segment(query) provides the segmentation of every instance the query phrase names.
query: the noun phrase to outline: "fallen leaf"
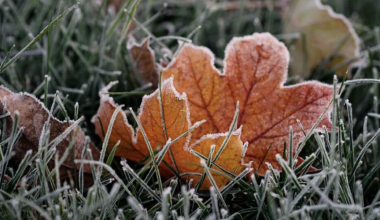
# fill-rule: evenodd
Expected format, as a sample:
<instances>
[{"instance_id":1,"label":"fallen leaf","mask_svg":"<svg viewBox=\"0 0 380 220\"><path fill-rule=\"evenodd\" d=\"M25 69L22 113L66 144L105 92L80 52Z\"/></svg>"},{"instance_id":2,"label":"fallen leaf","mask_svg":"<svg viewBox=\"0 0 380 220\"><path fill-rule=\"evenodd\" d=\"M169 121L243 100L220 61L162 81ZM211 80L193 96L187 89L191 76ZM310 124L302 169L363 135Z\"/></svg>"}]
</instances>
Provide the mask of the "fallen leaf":
<instances>
[{"instance_id":1,"label":"fallen leaf","mask_svg":"<svg viewBox=\"0 0 380 220\"><path fill-rule=\"evenodd\" d=\"M301 37L297 40L292 57L291 67L292 73L307 78L319 64L330 56L334 55L324 68L331 69L346 60L355 58L359 56L359 39L351 24L347 18L340 14L335 13L330 6L326 6L321 4L320 0L290 0L289 5L284 14L284 33L300 33ZM349 65L342 65L336 71L338 75L343 76L349 67Z\"/></svg>"},{"instance_id":2,"label":"fallen leaf","mask_svg":"<svg viewBox=\"0 0 380 220\"><path fill-rule=\"evenodd\" d=\"M127 48L133 60L134 67L136 76L142 84L150 83L152 84L151 88L156 89L158 84L159 74L157 66L155 60L154 52L149 46L149 38L147 38L140 43L135 42L137 41L132 37L130 37L127 44Z\"/></svg>"},{"instance_id":3,"label":"fallen leaf","mask_svg":"<svg viewBox=\"0 0 380 220\"><path fill-rule=\"evenodd\" d=\"M46 121L50 119L50 132L49 141L53 140L64 132L73 122L71 120L69 125L65 122L59 120L50 114L50 113L39 100L32 95L27 93L14 93L2 86L0 86L0 98L1 102L0 107L0 112L4 114L5 110L11 114L6 118L7 122L6 134L10 136L15 113L18 112L19 116L18 125L18 129L23 128L23 134L17 142L13 150L15 154L12 160L15 164L19 164L22 160L28 150L33 150L33 155L38 152L39 143L43 128ZM85 134L78 126L71 131L72 138L76 135L74 147L74 159L80 159L85 142ZM69 155L60 168L60 177L61 181L68 180L74 175L74 168L79 169L81 164L74 165L72 159L71 155ZM56 147L56 153L61 157L69 145L71 140L70 135L67 135ZM85 185L87 186L92 184L92 174L90 165L87 164L82 167L85 175ZM100 155L99 151L91 142L89 148L91 151L94 160L98 160ZM48 164L49 169L53 169L55 167L54 160L54 155L53 158Z\"/></svg>"},{"instance_id":4,"label":"fallen leaf","mask_svg":"<svg viewBox=\"0 0 380 220\"><path fill-rule=\"evenodd\" d=\"M138 118L145 132L154 151L160 150L167 141L162 122L164 118L168 138L175 139L189 130L191 126L190 119L190 114L186 95L178 93L173 86L173 79L170 78L162 84L162 106L163 116L162 118L159 101L159 89L147 96L144 96ZM121 156L129 160L138 162L150 156L147 146L140 129L137 129L136 136L133 127L128 123L127 118L124 112L119 112L114 123L110 137L108 147L109 151L120 139L120 144L114 156ZM203 169L200 165L200 159L189 152L193 149L207 157L210 151L210 146L214 144L219 148L227 134L216 134L206 136L190 145L190 141L191 135L189 134L170 145L175 159L178 170L181 173L198 172L203 173ZM223 152L216 162L232 173L235 169L240 172L243 167L240 162L242 150L242 143L240 140L240 130L235 131ZM101 102L97 115L94 116L92 120L95 125L96 133L104 139L102 129L108 128L112 116L117 107L112 98L107 94L109 89L116 83L111 83L100 92ZM219 187L224 186L229 179L213 171ZM160 164L160 174L168 178L174 175L164 164ZM169 153L164 155L164 159L174 171L175 168ZM212 185L207 179L201 188L206 190ZM200 179L197 176L189 175L196 180Z\"/></svg>"},{"instance_id":5,"label":"fallen leaf","mask_svg":"<svg viewBox=\"0 0 380 220\"><path fill-rule=\"evenodd\" d=\"M243 126L241 136L242 142L249 142L249 146L245 155L245 162L253 161L253 168L257 169L262 160L262 165L257 173L263 175L268 168L266 162L271 163L274 168L282 170L274 155L283 153L284 142L288 142L289 127L293 125L293 145L294 151L300 142L304 139L304 135L296 120L300 120L306 132L309 132L332 98L334 89L328 85L313 81L291 86L283 86L286 80L289 58L289 53L285 46L268 33L263 33L245 37L235 38L227 45L224 72L220 73L213 65L214 57L211 51L206 48L187 44L183 47L177 56L163 73L163 78L168 78L174 76L174 86L179 92L187 94L191 115L190 113L191 122L203 120L208 121L192 133L192 143L203 136L212 133L222 133L228 131L235 109L236 102L240 101L238 127ZM320 131L323 125L330 129L329 111L323 118L314 131ZM271 147L265 159L263 158L271 144Z\"/></svg>"}]
</instances>

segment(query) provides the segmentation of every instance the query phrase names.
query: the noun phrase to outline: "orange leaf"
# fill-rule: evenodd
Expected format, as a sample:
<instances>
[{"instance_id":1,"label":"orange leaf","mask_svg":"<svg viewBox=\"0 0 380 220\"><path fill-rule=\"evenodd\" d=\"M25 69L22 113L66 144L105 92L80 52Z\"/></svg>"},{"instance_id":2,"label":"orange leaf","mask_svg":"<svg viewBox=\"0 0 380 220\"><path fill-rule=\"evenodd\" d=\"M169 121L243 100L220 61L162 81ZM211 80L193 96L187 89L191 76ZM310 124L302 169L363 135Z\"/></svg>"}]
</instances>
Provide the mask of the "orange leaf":
<instances>
[{"instance_id":1,"label":"orange leaf","mask_svg":"<svg viewBox=\"0 0 380 220\"><path fill-rule=\"evenodd\" d=\"M189 130L191 126L190 119L190 114L187 99L185 94L179 94L174 88L172 78L164 82L162 86L162 108L163 116L162 118L159 100L159 91L157 90L149 96L144 96L140 112L138 118L145 132L154 151L159 150L167 142L162 122L164 117L168 138L175 139ZM149 153L141 131L137 128L136 137L134 130L129 124L124 112L120 112L115 121L109 141L108 148L111 150L114 145L120 140L120 144L115 154L117 156L121 156L129 160L138 162L145 158L149 157ZM180 173L198 172L203 174L203 169L200 165L200 159L189 152L193 149L207 157L209 153L211 145L215 144L218 151L227 134L218 134L205 137L194 143L189 147L190 135L189 134L170 145L178 168ZM243 168L240 163L242 148L242 143L240 139L240 130L235 131L223 152L216 162L218 164L224 168L232 172L236 169L238 173ZM101 102L97 115L93 119L96 128L96 132L101 138L103 132L101 128L107 128L113 113L117 107L112 98L106 94L110 88L115 83L111 83L100 92ZM219 187L224 186L229 179L217 173L213 172ZM174 175L165 165L160 164L160 173L166 177L170 177ZM172 169L175 169L169 153L164 156L165 161L170 164ZM212 184L206 179L201 188L208 189ZM191 177L198 181L198 177L192 175Z\"/></svg>"},{"instance_id":2,"label":"orange leaf","mask_svg":"<svg viewBox=\"0 0 380 220\"><path fill-rule=\"evenodd\" d=\"M174 89L172 80L167 80L162 86L162 95L163 109L168 138L174 139L187 131L190 127L189 112L185 95L178 94ZM134 130L127 120L124 112L120 112L116 119L109 141L109 148L111 148L120 140L120 144L115 154L117 156L122 156L127 159L138 162L145 158L149 157L149 152L141 131L138 128L136 137ZM154 151L161 148L166 142L166 139L162 123L162 119L158 97L159 93L157 89L155 92L148 96L144 96L140 113L138 117L143 128L148 137L150 143ZM97 116L92 119L95 124L97 135L103 134L97 117L101 120L103 128L106 129L113 113L117 107L112 98L105 94L114 83L112 83L101 91L101 104ZM174 156L188 147L190 134L176 142L171 146ZM162 164L162 174L167 177L172 176L171 172ZM169 164L173 164L168 153L164 158Z\"/></svg>"},{"instance_id":3,"label":"orange leaf","mask_svg":"<svg viewBox=\"0 0 380 220\"><path fill-rule=\"evenodd\" d=\"M133 142L134 131L132 127L128 124L126 116L124 112L119 112L116 118L114 123L112 132L108 144L108 148L112 148L119 140L121 141L119 146L115 154L118 155L129 155L129 157L125 156L124 157L131 160L135 161L139 161L145 158L144 154L134 147ZM113 100L107 93L110 88L118 82L112 82L100 91L100 105L97 113L92 119L92 121L95 125L95 132L103 139L109 125L112 116L117 107L117 105Z\"/></svg>"},{"instance_id":4,"label":"orange leaf","mask_svg":"<svg viewBox=\"0 0 380 220\"><path fill-rule=\"evenodd\" d=\"M259 164L263 160L269 146L272 145L258 173L263 175L267 169L266 162L270 162L275 169L281 168L275 157L277 153L282 154L284 142L288 141L289 125L294 127L294 149L305 138L296 120L300 120L305 130L309 132L315 122L325 109L333 95L333 88L328 85L313 81L291 86L283 86L286 80L289 58L289 53L285 46L268 33L264 33L240 38L235 38L227 45L224 72L220 73L213 65L214 55L206 48L186 44L164 72L162 77L167 78L174 76L174 86L180 92L185 92L188 98L192 122L203 120L208 120L201 127L192 133L192 142L207 134L226 132L232 120L236 103L240 100L238 126L243 126L241 138L243 142L249 141L249 145L245 157L245 161L253 161L253 168L258 168ZM316 132L323 126L330 127L329 111L317 127Z\"/></svg>"},{"instance_id":5,"label":"orange leaf","mask_svg":"<svg viewBox=\"0 0 380 220\"><path fill-rule=\"evenodd\" d=\"M32 95L27 93L14 93L2 86L0 88L0 111L2 115L5 110L11 114L7 118L7 127L6 134L10 135L12 128L13 121L15 113L18 112L19 116L18 124L18 128L23 128L23 134L17 142L13 150L16 154L12 159L15 165L20 163L28 150L32 150L33 155L38 152L39 142L45 124L49 119L50 128L49 132L50 132L49 140L52 141L64 132L74 121L70 121L69 125L65 122L59 120L50 114L50 113L39 100ZM82 152L85 145L85 134L78 126L71 131L71 135L74 139L76 133L76 137L73 149L74 149L74 158L79 160L82 156ZM74 167L79 171L81 164L73 164L71 153L64 161L64 162L60 168L60 177L61 181L67 180L74 175ZM64 154L71 141L70 135L68 135L56 146L56 151L61 158ZM86 164L82 166L85 176L85 185L88 186L92 184L92 174L90 165ZM90 141L89 149L91 150L94 160L99 160L100 152ZM54 169L54 157L48 164L49 168Z\"/></svg>"}]
</instances>

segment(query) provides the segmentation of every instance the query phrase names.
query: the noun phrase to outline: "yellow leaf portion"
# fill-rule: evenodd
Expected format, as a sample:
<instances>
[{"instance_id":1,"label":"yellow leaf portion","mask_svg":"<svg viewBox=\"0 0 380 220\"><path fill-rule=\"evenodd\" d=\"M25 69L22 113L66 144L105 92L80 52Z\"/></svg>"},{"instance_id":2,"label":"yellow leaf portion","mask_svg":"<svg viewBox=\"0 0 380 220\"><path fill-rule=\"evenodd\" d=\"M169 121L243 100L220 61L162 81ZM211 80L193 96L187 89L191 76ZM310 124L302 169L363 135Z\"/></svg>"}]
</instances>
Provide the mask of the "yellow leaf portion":
<instances>
[{"instance_id":1,"label":"yellow leaf portion","mask_svg":"<svg viewBox=\"0 0 380 220\"><path fill-rule=\"evenodd\" d=\"M244 167L241 162L243 144L240 138L241 129L237 129L231 136L221 155L217 159L215 163L224 169L228 171L237 175L241 172ZM208 158L210 153L211 146L215 144L215 149L211 159L214 159L217 153L220 149L224 141L227 137L226 133L222 134L213 134L207 135L203 137L199 140L194 143L190 148ZM197 157L187 152L183 152L176 157L181 159L178 163L177 161L180 173L194 172L197 173L203 173L204 169L200 163L200 158ZM221 170L215 166L212 166L212 169L210 169L212 176L216 183L219 189L226 185L226 183L230 181L232 177ZM209 177L206 177L201 187L204 190L209 189L212 185L210 181ZM200 180L200 176L190 175L190 176L196 183ZM214 170L220 171L216 173Z\"/></svg>"}]
</instances>

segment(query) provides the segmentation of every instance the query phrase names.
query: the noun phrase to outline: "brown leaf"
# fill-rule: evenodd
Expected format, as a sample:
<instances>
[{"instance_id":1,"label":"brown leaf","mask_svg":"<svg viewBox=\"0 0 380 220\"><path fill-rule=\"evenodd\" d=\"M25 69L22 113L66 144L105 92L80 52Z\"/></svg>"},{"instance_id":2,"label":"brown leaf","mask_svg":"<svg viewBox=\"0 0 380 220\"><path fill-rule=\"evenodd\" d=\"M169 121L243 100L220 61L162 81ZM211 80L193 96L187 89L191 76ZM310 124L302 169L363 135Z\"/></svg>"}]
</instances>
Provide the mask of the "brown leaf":
<instances>
[{"instance_id":1,"label":"brown leaf","mask_svg":"<svg viewBox=\"0 0 380 220\"><path fill-rule=\"evenodd\" d=\"M134 130L127 120L124 112L118 112L109 141L109 148L114 146L119 140L121 141L115 155L122 156L127 159L138 162L149 156L149 152L141 131L137 128L136 137ZM169 138L175 139L190 128L189 114L185 95L180 95L173 89L172 82L169 80L162 85L162 97L164 117ZM166 139L162 123L162 118L159 103L158 94L158 90L148 96L144 96L140 112L138 118L148 137L153 150L160 149L166 143ZM97 114L93 119L97 135L102 134L101 127L98 119L100 119L103 129L107 129L113 113L117 107L112 98L106 94L111 86L116 83L111 83L100 92L101 104ZM176 154L184 150L188 145L190 135L187 135L171 146L173 153ZM171 172L164 166L160 166L163 170L162 174L167 177L172 176ZM173 164L168 153L164 158L169 164Z\"/></svg>"},{"instance_id":2,"label":"brown leaf","mask_svg":"<svg viewBox=\"0 0 380 220\"><path fill-rule=\"evenodd\" d=\"M214 55L206 48L186 44L179 53L177 57L162 74L165 79L174 76L174 85L177 91L187 93L190 109L192 122L207 120L200 128L192 133L192 142L207 134L227 132L232 119L236 103L240 102L240 111L238 126L243 126L241 138L243 142L249 141L249 145L245 157L245 161L253 161L253 167L258 169L259 163L263 160L269 146L272 145L258 173L263 175L267 169L266 162L270 162L275 169L281 169L274 155L283 153L284 142L288 142L289 126L293 126L294 132L294 149L305 138L296 120L300 120L306 132L309 132L332 98L333 90L331 86L313 81L291 86L283 86L286 80L289 58L288 51L284 45L268 33L263 33L245 37L235 38L227 45L224 72L220 73L213 65ZM323 119L317 127L316 131L320 130L323 126L330 127L329 113Z\"/></svg>"},{"instance_id":3,"label":"brown leaf","mask_svg":"<svg viewBox=\"0 0 380 220\"><path fill-rule=\"evenodd\" d=\"M15 155L12 159L15 164L19 164L22 160L28 150L32 150L34 155L38 150L40 137L45 123L50 117L50 132L49 141L53 140L64 132L73 122L72 120L69 125L65 122L59 120L50 114L50 113L39 100L32 95L27 93L14 93L2 86L0 88L0 98L1 102L0 107L0 112L4 113L5 110L11 114L7 118L7 135L10 135L15 113L18 112L19 115L18 128L23 128L23 132L21 137L16 144L14 148ZM71 131L72 138L76 136L74 147L74 159L80 159L85 142L85 134L78 126ZM60 177L61 181L67 180L74 175L74 166L79 171L80 164L74 165L70 154L65 160L60 169ZM59 158L63 155L71 140L69 134L56 146L56 152L59 156ZM85 185L89 186L92 182L92 175L90 165L83 165L84 174L86 174ZM100 155L99 151L91 142L89 148L91 150L94 160L98 160ZM49 168L53 169L55 165L53 160L54 158L48 163Z\"/></svg>"},{"instance_id":4,"label":"brown leaf","mask_svg":"<svg viewBox=\"0 0 380 220\"><path fill-rule=\"evenodd\" d=\"M159 74L157 66L155 60L154 52L149 46L149 38L147 38L140 43L135 42L137 41L132 37L130 37L127 44L127 48L133 60L134 64L135 74L142 84L152 83L151 89L156 89L158 84Z\"/></svg>"},{"instance_id":5,"label":"brown leaf","mask_svg":"<svg viewBox=\"0 0 380 220\"><path fill-rule=\"evenodd\" d=\"M138 118L148 138L151 145L156 152L160 148L167 142L162 121L164 117L168 137L173 140L190 129L191 125L190 120L190 114L185 94L180 94L173 88L173 79L167 79L162 86L162 102L163 116L162 118L159 101L159 91L157 90L149 96L145 96L141 105L141 109ZM120 112L116 118L110 138L108 148L111 149L120 139L120 144L115 154L117 156L122 156L129 160L135 161L139 161L150 156L141 131L137 129L137 135L134 134L134 130L129 124L124 112ZM216 135L206 136L189 147L190 135L183 137L176 142L172 144L171 148L179 171L181 173L198 172L203 173L203 168L200 168L200 159L189 152L193 149L207 157L209 153L211 144L215 144L219 149L227 134L214 134ZM237 168L237 172L240 172L242 168L240 161L242 149L242 145L239 132L235 132L232 136L225 149L216 162L226 169L232 172ZM110 88L115 83L112 83L101 91L101 104L97 114L93 119L96 129L96 133L101 137L103 132L101 128L107 129L113 113L117 107L113 100L107 93ZM229 179L217 173L213 172L220 187L224 186ZM170 177L174 175L165 165L160 164L160 173L166 177ZM165 161L170 164L172 169L175 169L169 153L164 156ZM207 179L202 186L202 189L207 189L212 185ZM190 176L197 180L196 176Z\"/></svg>"}]
</instances>

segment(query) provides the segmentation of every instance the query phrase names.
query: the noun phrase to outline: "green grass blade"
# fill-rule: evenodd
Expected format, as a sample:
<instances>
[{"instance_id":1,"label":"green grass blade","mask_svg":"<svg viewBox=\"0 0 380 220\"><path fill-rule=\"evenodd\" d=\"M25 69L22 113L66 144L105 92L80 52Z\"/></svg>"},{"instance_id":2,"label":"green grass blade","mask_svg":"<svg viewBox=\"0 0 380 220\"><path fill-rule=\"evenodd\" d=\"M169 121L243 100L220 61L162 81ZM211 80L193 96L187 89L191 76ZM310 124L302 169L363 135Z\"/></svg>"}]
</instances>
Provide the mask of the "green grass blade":
<instances>
[{"instance_id":1,"label":"green grass blade","mask_svg":"<svg viewBox=\"0 0 380 220\"><path fill-rule=\"evenodd\" d=\"M365 145L361 150L358 156L355 161L352 172L350 176L350 182L352 181L357 169L362 162L361 161L367 151L367 150L375 140L379 137L380 133L380 128L373 136Z\"/></svg>"},{"instance_id":2,"label":"green grass blade","mask_svg":"<svg viewBox=\"0 0 380 220\"><path fill-rule=\"evenodd\" d=\"M66 10L56 18L41 31L36 37L21 50L5 64L0 69L0 73L4 72L8 67L18 59L19 59L22 54L26 51L28 50L37 42L46 34L64 17L69 13L75 9L78 8L78 4L75 4L75 5L71 7Z\"/></svg>"}]
</instances>

